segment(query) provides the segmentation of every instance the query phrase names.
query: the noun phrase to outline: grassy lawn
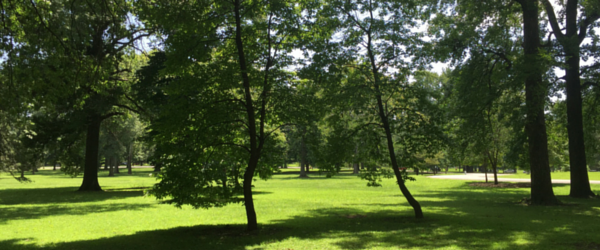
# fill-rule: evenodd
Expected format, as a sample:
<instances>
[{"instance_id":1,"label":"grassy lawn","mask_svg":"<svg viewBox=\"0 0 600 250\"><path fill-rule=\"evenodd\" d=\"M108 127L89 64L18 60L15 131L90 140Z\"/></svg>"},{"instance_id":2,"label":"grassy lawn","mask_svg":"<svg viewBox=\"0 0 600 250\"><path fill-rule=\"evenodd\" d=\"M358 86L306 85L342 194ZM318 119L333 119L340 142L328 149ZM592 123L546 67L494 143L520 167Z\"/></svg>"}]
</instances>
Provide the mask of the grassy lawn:
<instances>
[{"instance_id":1,"label":"grassy lawn","mask_svg":"<svg viewBox=\"0 0 600 250\"><path fill-rule=\"evenodd\" d=\"M552 179L560 179L569 180L570 178L570 172L553 172L552 174L551 172ZM520 173L512 174L508 174L501 177L502 178L516 178L529 179L530 175L529 174L525 174L521 171ZM595 180L600 181L600 172L588 172L589 179L591 180Z\"/></svg>"},{"instance_id":2,"label":"grassy lawn","mask_svg":"<svg viewBox=\"0 0 600 250\"><path fill-rule=\"evenodd\" d=\"M171 249L423 249L600 249L598 230L600 223L600 199L588 200L576 200L564 196L568 194L568 185L556 185L554 191L568 205L552 207L522 206L518 202L529 194L529 189L491 189L470 187L466 181L423 178L418 176L417 181L408 183L409 188L422 204L426 218L421 220L414 219L411 207L406 202L392 180L385 180L382 188L367 188L365 182L350 174L340 174L329 180L315 173L306 179L299 179L295 173L286 171L275 176L271 181L255 181L255 202L261 230L258 234L245 233L245 211L240 204L206 210L196 210L189 207L178 208L160 203L152 197L145 197L142 190L156 182L149 169L136 169L133 176L106 177L107 172L101 172L100 182L106 193L81 193L75 192L81 181L49 170L41 171L33 177L34 183L19 184L8 176L0 176L0 249ZM600 185L592 185L593 190L600 193Z\"/></svg>"}]
</instances>

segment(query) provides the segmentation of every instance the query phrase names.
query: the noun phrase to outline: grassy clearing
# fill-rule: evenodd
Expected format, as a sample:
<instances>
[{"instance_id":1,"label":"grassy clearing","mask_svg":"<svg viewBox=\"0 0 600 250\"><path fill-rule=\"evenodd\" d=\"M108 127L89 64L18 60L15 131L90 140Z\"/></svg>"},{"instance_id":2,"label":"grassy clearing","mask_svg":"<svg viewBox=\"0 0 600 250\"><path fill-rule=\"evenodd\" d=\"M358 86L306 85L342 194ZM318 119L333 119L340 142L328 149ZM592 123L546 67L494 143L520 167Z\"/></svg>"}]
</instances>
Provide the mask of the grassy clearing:
<instances>
[{"instance_id":1,"label":"grassy clearing","mask_svg":"<svg viewBox=\"0 0 600 250\"><path fill-rule=\"evenodd\" d=\"M367 188L365 182L350 174L341 174L329 180L315 173L306 179L298 179L294 173L277 174L271 181L255 181L255 200L261 231L257 234L244 233L245 216L243 207L239 204L207 210L195 210L185 206L181 209L160 203L151 197L145 197L142 190L156 182L149 169L135 169L135 176L107 177L105 172L101 173L100 182L106 193L75 193L82 179L62 175L58 172L41 171L33 177L34 183L20 184L6 176L0 178L0 249L217 249L488 249L597 249L600 245L597 229L600 222L600 200L575 200L564 196L568 194L568 185L555 185L555 192L569 206L547 207L531 207L519 205L518 201L529 194L528 189L491 189L470 187L466 181L434 179L418 176L416 181L407 184L423 206L426 218L422 220L413 219L413 213L392 180L384 180L384 186L379 188ZM600 193L600 185L593 185L593 190Z\"/></svg>"}]
</instances>

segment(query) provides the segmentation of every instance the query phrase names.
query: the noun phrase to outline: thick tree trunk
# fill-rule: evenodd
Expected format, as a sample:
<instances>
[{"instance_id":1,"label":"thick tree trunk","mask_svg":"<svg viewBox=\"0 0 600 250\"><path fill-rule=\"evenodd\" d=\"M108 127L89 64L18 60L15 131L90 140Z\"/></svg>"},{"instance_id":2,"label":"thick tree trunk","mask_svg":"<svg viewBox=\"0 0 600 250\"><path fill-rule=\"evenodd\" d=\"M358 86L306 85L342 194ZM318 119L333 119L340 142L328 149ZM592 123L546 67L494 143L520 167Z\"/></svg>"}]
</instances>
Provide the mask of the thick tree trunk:
<instances>
[{"instance_id":1,"label":"thick tree trunk","mask_svg":"<svg viewBox=\"0 0 600 250\"><path fill-rule=\"evenodd\" d=\"M575 34L571 40L573 46L564 46L567 60L566 79L567 126L568 136L568 144L571 182L569 196L577 198L588 198L595 195L591 190L587 168L586 155L584 141L581 86L580 79L580 56L577 36Z\"/></svg>"},{"instance_id":2,"label":"thick tree trunk","mask_svg":"<svg viewBox=\"0 0 600 250\"><path fill-rule=\"evenodd\" d=\"M84 167L83 180L82 184L79 189L79 191L102 191L98 181L98 171L97 167L98 161L99 144L100 126L102 119L97 115L92 115L90 121L88 125L86 139L85 160Z\"/></svg>"},{"instance_id":3,"label":"thick tree trunk","mask_svg":"<svg viewBox=\"0 0 600 250\"><path fill-rule=\"evenodd\" d=\"M545 123L544 106L547 93L547 88L542 80L543 66L539 56L540 42L539 23L538 0L522 0L521 3L523 14L523 23L525 63L526 77L525 81L526 95L526 132L528 136L529 150L529 160L531 171L531 204L538 205L553 205L561 203L556 198L553 192L549 168L547 136Z\"/></svg>"},{"instance_id":4,"label":"thick tree trunk","mask_svg":"<svg viewBox=\"0 0 600 250\"><path fill-rule=\"evenodd\" d=\"M595 195L591 190L587 168L583 124L581 82L580 77L580 43L587 33L586 31L590 23L581 23L582 26L578 25L578 9L579 7L578 0L568 0L566 4L566 28L566 33L563 33L554 12L552 6L548 1L544 1L551 26L556 37L559 43L562 47L566 57L566 66L565 70L567 117L568 144L571 182L570 189L570 196L577 198L588 198Z\"/></svg>"}]
</instances>

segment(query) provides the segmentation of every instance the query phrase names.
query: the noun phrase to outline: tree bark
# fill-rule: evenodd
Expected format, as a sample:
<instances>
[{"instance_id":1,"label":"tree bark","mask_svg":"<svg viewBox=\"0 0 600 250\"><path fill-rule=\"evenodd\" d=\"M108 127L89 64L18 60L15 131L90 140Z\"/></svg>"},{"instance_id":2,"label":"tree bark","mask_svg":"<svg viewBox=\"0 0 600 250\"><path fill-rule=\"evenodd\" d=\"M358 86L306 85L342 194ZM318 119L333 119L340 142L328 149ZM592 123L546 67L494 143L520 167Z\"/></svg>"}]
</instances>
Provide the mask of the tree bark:
<instances>
[{"instance_id":1,"label":"tree bark","mask_svg":"<svg viewBox=\"0 0 600 250\"><path fill-rule=\"evenodd\" d=\"M91 115L89 121L86 137L86 142L85 157L83 179L81 187L80 185L79 191L102 191L98 181L98 171L97 167L98 161L100 126L102 120L99 115Z\"/></svg>"},{"instance_id":2,"label":"tree bark","mask_svg":"<svg viewBox=\"0 0 600 250\"><path fill-rule=\"evenodd\" d=\"M523 25L525 66L526 110L526 125L525 129L528 136L529 160L531 171L531 204L538 205L554 205L560 203L555 196L553 192L549 168L547 136L545 122L544 109L545 99L547 95L547 88L542 80L543 67L539 56L540 40L538 0L520 0L523 14Z\"/></svg>"}]
</instances>

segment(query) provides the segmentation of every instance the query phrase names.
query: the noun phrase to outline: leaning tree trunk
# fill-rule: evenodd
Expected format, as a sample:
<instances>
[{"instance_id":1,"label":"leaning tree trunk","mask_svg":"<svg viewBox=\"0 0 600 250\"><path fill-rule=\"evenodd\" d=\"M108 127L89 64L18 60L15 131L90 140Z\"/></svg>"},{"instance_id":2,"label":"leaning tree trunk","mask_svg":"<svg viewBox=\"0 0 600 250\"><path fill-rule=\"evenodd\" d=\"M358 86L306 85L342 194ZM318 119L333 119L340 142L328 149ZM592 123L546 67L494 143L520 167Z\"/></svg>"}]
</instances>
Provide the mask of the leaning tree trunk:
<instances>
[{"instance_id":1,"label":"leaning tree trunk","mask_svg":"<svg viewBox=\"0 0 600 250\"><path fill-rule=\"evenodd\" d=\"M100 126L102 120L99 115L92 115L88 125L86 139L85 159L84 166L83 180L82 184L79 189L79 191L102 191L98 181L98 171L97 167L98 161L99 144Z\"/></svg>"},{"instance_id":2,"label":"leaning tree trunk","mask_svg":"<svg viewBox=\"0 0 600 250\"><path fill-rule=\"evenodd\" d=\"M545 99L547 95L547 88L542 79L543 67L539 55L540 51L540 34L538 4L538 0L522 0L521 3L523 15L523 26L525 62L526 115L526 125L525 129L528 136L529 160L531 171L531 204L538 205L554 205L560 203L555 196L553 192L551 178L549 168L549 162L547 138L544 109Z\"/></svg>"},{"instance_id":3,"label":"leaning tree trunk","mask_svg":"<svg viewBox=\"0 0 600 250\"><path fill-rule=\"evenodd\" d=\"M423 213L419 203L412 195L406 186L402 177L396 158L393 142L392 134L389 122L389 119L384 108L382 98L382 93L379 86L379 75L374 55L371 46L371 34L370 32L366 34L368 38L367 45L367 51L371 65L374 82L375 97L377 102L378 114L382 123L387 142L387 147L392 167L399 187L402 193L413 208L416 218L424 218Z\"/></svg>"}]
</instances>

